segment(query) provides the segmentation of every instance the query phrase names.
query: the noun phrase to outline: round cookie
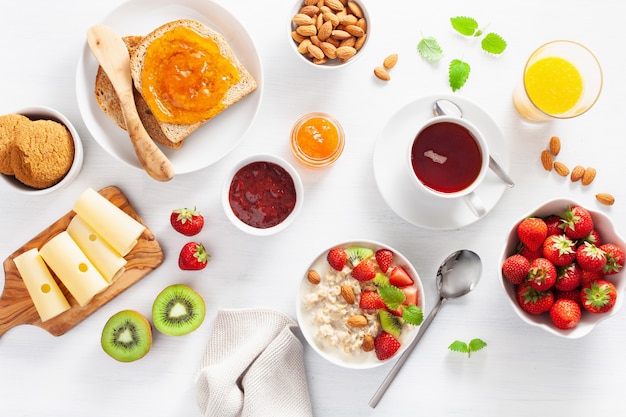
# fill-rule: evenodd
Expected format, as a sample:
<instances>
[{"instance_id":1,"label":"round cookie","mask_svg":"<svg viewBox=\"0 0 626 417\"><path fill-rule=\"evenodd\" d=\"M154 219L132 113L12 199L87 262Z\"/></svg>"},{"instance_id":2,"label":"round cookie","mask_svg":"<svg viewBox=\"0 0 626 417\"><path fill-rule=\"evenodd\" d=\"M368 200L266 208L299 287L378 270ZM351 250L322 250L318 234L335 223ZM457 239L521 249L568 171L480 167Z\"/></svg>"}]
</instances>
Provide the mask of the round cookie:
<instances>
[{"instance_id":1,"label":"round cookie","mask_svg":"<svg viewBox=\"0 0 626 417\"><path fill-rule=\"evenodd\" d=\"M52 120L37 120L30 123L22 124L15 131L13 150L11 154L11 162L16 178L23 183L34 188L40 189L49 187L60 181L69 170L72 164L75 150L71 134L65 126Z\"/></svg>"},{"instance_id":2,"label":"round cookie","mask_svg":"<svg viewBox=\"0 0 626 417\"><path fill-rule=\"evenodd\" d=\"M27 117L19 114L6 114L0 116L0 174L14 175L14 171L11 162L11 154L13 146L15 131L18 125L26 123L31 121Z\"/></svg>"}]
</instances>

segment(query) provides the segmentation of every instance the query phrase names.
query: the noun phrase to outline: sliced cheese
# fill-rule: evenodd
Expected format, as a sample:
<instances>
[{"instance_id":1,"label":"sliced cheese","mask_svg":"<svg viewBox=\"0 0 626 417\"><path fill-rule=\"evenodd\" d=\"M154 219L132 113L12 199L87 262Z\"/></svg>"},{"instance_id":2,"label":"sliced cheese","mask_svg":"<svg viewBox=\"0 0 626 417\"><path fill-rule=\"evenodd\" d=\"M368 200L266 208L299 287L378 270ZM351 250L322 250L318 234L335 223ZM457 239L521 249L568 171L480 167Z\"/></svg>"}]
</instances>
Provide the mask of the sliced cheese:
<instances>
[{"instance_id":1,"label":"sliced cheese","mask_svg":"<svg viewBox=\"0 0 626 417\"><path fill-rule=\"evenodd\" d=\"M85 306L94 296L108 287L108 283L106 281L81 250L71 237L67 231L63 231L55 236L41 247L39 253L43 259L65 286L76 300L80 306Z\"/></svg>"},{"instance_id":2,"label":"sliced cheese","mask_svg":"<svg viewBox=\"0 0 626 417\"><path fill-rule=\"evenodd\" d=\"M93 264L101 274L107 282L111 283L123 273L127 261L105 241L77 214L71 220L66 230L87 257Z\"/></svg>"},{"instance_id":3,"label":"sliced cheese","mask_svg":"<svg viewBox=\"0 0 626 417\"><path fill-rule=\"evenodd\" d=\"M70 305L60 289L40 255L37 249L34 248L21 254L14 258L15 264L22 278L42 322L44 322L70 309Z\"/></svg>"},{"instance_id":4,"label":"sliced cheese","mask_svg":"<svg viewBox=\"0 0 626 417\"><path fill-rule=\"evenodd\" d=\"M146 228L130 216L103 196L91 188L87 188L79 197L75 203L73 209L84 221L114 249L123 256L127 255L136 244L139 237Z\"/></svg>"}]
</instances>

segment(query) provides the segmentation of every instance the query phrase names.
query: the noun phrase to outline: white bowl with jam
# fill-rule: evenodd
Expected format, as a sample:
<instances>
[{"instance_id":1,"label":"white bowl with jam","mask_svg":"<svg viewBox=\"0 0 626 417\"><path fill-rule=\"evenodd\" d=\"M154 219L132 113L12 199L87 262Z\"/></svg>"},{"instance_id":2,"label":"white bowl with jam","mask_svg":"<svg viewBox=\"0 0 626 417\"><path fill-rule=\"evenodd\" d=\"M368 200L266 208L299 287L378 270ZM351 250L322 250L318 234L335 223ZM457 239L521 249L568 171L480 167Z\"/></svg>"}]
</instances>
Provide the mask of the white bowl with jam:
<instances>
[{"instance_id":1,"label":"white bowl with jam","mask_svg":"<svg viewBox=\"0 0 626 417\"><path fill-rule=\"evenodd\" d=\"M302 182L299 175L293 166L283 159L277 156L266 154L260 154L246 157L237 163L227 177L222 189L222 200L225 213L231 222L239 229L251 235L264 236L277 233L288 227L293 221L303 205L304 191Z\"/></svg>"}]
</instances>

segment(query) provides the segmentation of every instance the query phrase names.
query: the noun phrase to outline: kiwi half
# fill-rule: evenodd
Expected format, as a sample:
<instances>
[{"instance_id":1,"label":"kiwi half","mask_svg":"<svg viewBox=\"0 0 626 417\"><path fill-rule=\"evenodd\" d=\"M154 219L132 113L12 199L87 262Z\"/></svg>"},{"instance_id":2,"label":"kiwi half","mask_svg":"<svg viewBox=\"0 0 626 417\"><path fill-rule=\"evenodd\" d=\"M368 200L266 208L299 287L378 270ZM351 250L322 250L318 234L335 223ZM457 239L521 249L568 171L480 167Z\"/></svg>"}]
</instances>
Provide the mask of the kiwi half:
<instances>
[{"instance_id":1,"label":"kiwi half","mask_svg":"<svg viewBox=\"0 0 626 417\"><path fill-rule=\"evenodd\" d=\"M347 256L348 260L353 267L362 261L370 258L375 255L373 249L363 247L351 246L346 249Z\"/></svg>"},{"instance_id":2,"label":"kiwi half","mask_svg":"<svg viewBox=\"0 0 626 417\"><path fill-rule=\"evenodd\" d=\"M199 294L189 287L183 284L175 284L167 287L157 296L153 304L152 311L152 317L155 327L164 334L172 336L178 336L187 334L197 329L202 323L205 317L205 303L203 299Z\"/></svg>"},{"instance_id":3,"label":"kiwi half","mask_svg":"<svg viewBox=\"0 0 626 417\"><path fill-rule=\"evenodd\" d=\"M144 316L137 312L132 310L123 310L111 316L104 326L101 337L101 344L104 351L113 358L121 362L131 362L139 359L145 356L151 348L152 344L152 331L150 323Z\"/></svg>"},{"instance_id":4,"label":"kiwi half","mask_svg":"<svg viewBox=\"0 0 626 417\"><path fill-rule=\"evenodd\" d=\"M388 333L389 333L396 337L396 338L400 336L401 331L402 327L402 322L398 317L391 313L385 310L379 310L379 318L382 329Z\"/></svg>"}]
</instances>

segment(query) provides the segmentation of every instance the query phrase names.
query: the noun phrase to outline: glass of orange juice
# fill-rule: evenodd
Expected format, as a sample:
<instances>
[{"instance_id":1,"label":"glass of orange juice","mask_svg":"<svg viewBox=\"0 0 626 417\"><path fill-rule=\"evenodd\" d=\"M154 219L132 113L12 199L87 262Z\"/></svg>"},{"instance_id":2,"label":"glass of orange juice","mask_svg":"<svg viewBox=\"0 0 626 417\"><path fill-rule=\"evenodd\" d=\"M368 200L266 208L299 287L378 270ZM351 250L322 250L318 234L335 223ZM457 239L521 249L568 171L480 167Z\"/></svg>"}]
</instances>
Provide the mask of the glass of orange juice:
<instances>
[{"instance_id":1,"label":"glass of orange juice","mask_svg":"<svg viewBox=\"0 0 626 417\"><path fill-rule=\"evenodd\" d=\"M603 80L602 69L595 55L587 48L579 43L566 40L560 40L547 43L535 50L528 59L525 66L522 79L515 89L513 95L513 103L519 114L531 121L540 121L571 118L583 114L593 106L598 99L602 88Z\"/></svg>"},{"instance_id":2,"label":"glass of orange juice","mask_svg":"<svg viewBox=\"0 0 626 417\"><path fill-rule=\"evenodd\" d=\"M314 112L302 116L293 126L291 134L291 147L295 156L303 165L314 168L319 168L331 165L339 158L343 151L345 143L345 136L342 127L335 118L327 114L320 112Z\"/></svg>"}]
</instances>

